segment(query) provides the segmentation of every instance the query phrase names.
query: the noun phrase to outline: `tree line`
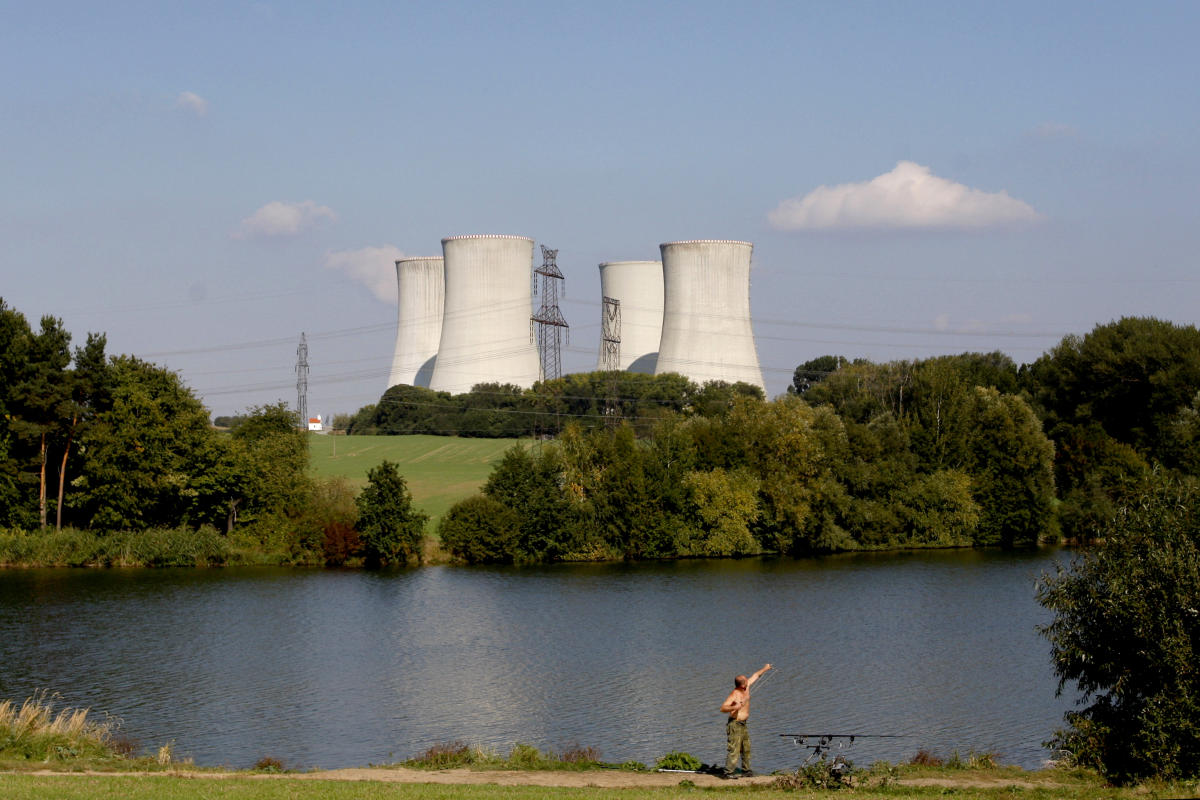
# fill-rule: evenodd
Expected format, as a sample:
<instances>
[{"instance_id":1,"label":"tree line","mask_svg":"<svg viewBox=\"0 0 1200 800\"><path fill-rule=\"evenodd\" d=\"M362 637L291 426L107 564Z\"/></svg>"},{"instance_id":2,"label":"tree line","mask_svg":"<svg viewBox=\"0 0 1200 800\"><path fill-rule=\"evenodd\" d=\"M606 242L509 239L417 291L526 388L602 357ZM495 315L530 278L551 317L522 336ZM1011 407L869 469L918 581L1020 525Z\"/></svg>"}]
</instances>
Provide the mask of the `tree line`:
<instances>
[{"instance_id":1,"label":"tree line","mask_svg":"<svg viewBox=\"0 0 1200 800\"><path fill-rule=\"evenodd\" d=\"M769 552L798 554L895 547L992 545L1023 546L1062 538L1087 542L1103 536L1107 520L1146 485L1154 469L1193 476L1200 465L1200 331L1148 318L1126 318L1065 339L1033 363L1019 366L1003 353L975 353L882 363L825 356L798 366L787 396L766 403L748 387L712 384L699 388L679 376L638 376L627 385L655 388L654 393L628 388L626 414L599 415L609 386L605 372L569 377L575 414L565 414L562 434L531 452L511 452L478 496L455 509L443 520L442 541L462 560L513 561L730 555ZM531 407L557 395L544 385L510 395ZM370 413L378 416L389 394Z\"/></svg>"},{"instance_id":2,"label":"tree line","mask_svg":"<svg viewBox=\"0 0 1200 800\"><path fill-rule=\"evenodd\" d=\"M309 474L308 437L284 402L256 407L239 416L231 431L219 431L210 424L208 411L175 372L129 355L106 355L106 337L90 333L82 347L71 348L71 336L56 317L44 316L36 328L0 298L0 561L23 563L221 563L231 560L338 564L354 558L370 563L396 563L419 557L424 517L413 509L405 481L391 463L373 469L366 488L357 495L341 480L316 481Z\"/></svg>"}]
</instances>

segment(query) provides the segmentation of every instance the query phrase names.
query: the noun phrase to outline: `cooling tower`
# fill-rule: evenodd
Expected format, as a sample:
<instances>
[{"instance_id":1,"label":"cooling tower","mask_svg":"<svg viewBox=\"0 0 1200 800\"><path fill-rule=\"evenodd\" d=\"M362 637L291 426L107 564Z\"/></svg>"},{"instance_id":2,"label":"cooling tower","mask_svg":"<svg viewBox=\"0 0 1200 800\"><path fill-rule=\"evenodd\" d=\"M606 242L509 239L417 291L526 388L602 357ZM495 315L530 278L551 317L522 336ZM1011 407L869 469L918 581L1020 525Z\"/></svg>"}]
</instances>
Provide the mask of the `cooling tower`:
<instances>
[{"instance_id":1,"label":"cooling tower","mask_svg":"<svg viewBox=\"0 0 1200 800\"><path fill-rule=\"evenodd\" d=\"M599 264L602 297L611 297L620 301L619 356L617 369L650 374L655 372L663 320L663 280L662 263L657 261L618 261ZM602 341L597 369L604 369L604 342Z\"/></svg>"},{"instance_id":2,"label":"cooling tower","mask_svg":"<svg viewBox=\"0 0 1200 800\"><path fill-rule=\"evenodd\" d=\"M536 348L531 339L531 276L533 240L517 236L474 235L442 239L444 262L444 307L438 352L429 388L461 395L479 383L491 382L529 387L540 378L540 363Z\"/></svg>"},{"instance_id":3,"label":"cooling tower","mask_svg":"<svg viewBox=\"0 0 1200 800\"><path fill-rule=\"evenodd\" d=\"M393 362L389 378L388 387L400 384L429 387L440 339L443 310L443 259L439 257L402 258L395 262L398 288L398 323Z\"/></svg>"},{"instance_id":4,"label":"cooling tower","mask_svg":"<svg viewBox=\"0 0 1200 800\"><path fill-rule=\"evenodd\" d=\"M741 381L765 388L756 353L749 308L749 272L753 245L747 242L716 240L696 240L660 244L664 282L664 317L656 373L677 372L698 383L718 380L731 383Z\"/></svg>"}]
</instances>

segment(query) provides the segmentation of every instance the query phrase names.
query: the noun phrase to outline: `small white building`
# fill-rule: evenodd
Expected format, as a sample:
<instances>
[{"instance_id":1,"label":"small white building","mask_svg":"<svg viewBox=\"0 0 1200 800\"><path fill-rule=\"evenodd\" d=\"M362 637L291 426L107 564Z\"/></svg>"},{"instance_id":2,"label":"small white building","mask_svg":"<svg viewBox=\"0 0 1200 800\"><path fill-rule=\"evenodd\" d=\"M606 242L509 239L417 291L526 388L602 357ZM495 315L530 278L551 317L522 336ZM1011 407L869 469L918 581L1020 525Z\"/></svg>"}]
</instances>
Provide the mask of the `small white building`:
<instances>
[{"instance_id":1,"label":"small white building","mask_svg":"<svg viewBox=\"0 0 1200 800\"><path fill-rule=\"evenodd\" d=\"M307 430L310 432L321 433L326 432L320 414L315 417L310 417L308 420Z\"/></svg>"}]
</instances>

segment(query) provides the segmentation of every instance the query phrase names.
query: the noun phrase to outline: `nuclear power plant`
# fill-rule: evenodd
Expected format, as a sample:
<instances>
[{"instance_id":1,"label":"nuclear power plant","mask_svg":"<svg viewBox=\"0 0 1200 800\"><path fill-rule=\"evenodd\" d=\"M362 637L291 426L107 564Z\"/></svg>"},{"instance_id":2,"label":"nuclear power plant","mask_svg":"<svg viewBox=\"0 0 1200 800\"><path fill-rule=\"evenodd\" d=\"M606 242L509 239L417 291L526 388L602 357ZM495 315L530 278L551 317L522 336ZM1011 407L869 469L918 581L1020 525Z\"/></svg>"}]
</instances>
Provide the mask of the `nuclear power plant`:
<instances>
[{"instance_id":1,"label":"nuclear power plant","mask_svg":"<svg viewBox=\"0 0 1200 800\"><path fill-rule=\"evenodd\" d=\"M442 242L444 274L444 308L438 349L429 388L454 394L467 393L475 384L491 382L529 387L540 378L540 364L537 351L530 334L530 320L533 312L530 286L534 240L520 236L474 235L444 238Z\"/></svg>"},{"instance_id":2,"label":"nuclear power plant","mask_svg":"<svg viewBox=\"0 0 1200 800\"><path fill-rule=\"evenodd\" d=\"M394 356L388 386L400 384L429 387L441 337L444 297L443 257L420 257L400 259L395 262L398 288L398 317Z\"/></svg>"},{"instance_id":3,"label":"nuclear power plant","mask_svg":"<svg viewBox=\"0 0 1200 800\"><path fill-rule=\"evenodd\" d=\"M409 384L460 395L480 383L514 384L526 388L543 378L544 365L559 359L540 357L532 326L556 319L565 327L556 305L534 311L531 290L534 240L522 236L476 235L442 238L443 258L405 258L396 262L399 299L397 338L389 385ZM679 373L699 384L715 381L748 383L765 389L754 340L750 314L749 275L753 244L727 240L691 240L662 243L660 261L612 261L599 264L601 281L602 337L597 368L656 374ZM554 250L543 249L546 262L552 266ZM558 338L538 337L544 349Z\"/></svg>"},{"instance_id":4,"label":"nuclear power plant","mask_svg":"<svg viewBox=\"0 0 1200 800\"><path fill-rule=\"evenodd\" d=\"M602 298L616 300L619 317L619 348L615 365L606 363L606 353L603 339L597 369L613 369L650 374L655 373L663 320L663 275L661 261L618 261L599 264ZM613 312L604 310L612 307L612 303L602 306L602 327L604 323L603 314Z\"/></svg>"}]
</instances>

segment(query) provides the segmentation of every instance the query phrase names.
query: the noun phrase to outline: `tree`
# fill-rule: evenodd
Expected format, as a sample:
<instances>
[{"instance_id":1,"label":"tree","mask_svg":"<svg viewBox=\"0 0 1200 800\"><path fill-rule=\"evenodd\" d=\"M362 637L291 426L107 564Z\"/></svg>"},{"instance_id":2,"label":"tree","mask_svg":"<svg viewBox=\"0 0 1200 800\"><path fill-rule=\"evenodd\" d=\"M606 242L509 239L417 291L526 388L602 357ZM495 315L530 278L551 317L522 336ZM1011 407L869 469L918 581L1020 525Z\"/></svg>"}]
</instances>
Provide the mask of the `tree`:
<instances>
[{"instance_id":1,"label":"tree","mask_svg":"<svg viewBox=\"0 0 1200 800\"><path fill-rule=\"evenodd\" d=\"M309 454L307 432L296 425L296 415L281 401L275 404L251 407L232 434L231 456L236 475L236 484L224 486L218 491L228 497L229 509L226 527L227 533L240 514L253 515L274 512L293 515L305 505L312 488L312 482L308 476Z\"/></svg>"},{"instance_id":2,"label":"tree","mask_svg":"<svg viewBox=\"0 0 1200 800\"><path fill-rule=\"evenodd\" d=\"M976 387L972 431L968 444L967 472L972 476L975 499L981 511L976 543L984 545L1023 546L1033 545L1043 538L1056 538L1054 509L1053 447L1042 431L1040 422L1027 403L1018 396L1002 394L995 389Z\"/></svg>"},{"instance_id":3,"label":"tree","mask_svg":"<svg viewBox=\"0 0 1200 800\"><path fill-rule=\"evenodd\" d=\"M108 363L105 355L106 337L101 334L88 334L86 346L75 350L74 367L69 376L66 401L62 405L64 420L69 417L59 470L56 510L56 528L61 529L62 523L68 460L77 435L88 427L99 413L108 407L110 395Z\"/></svg>"},{"instance_id":4,"label":"tree","mask_svg":"<svg viewBox=\"0 0 1200 800\"><path fill-rule=\"evenodd\" d=\"M1051 657L1061 690L1072 681L1082 693L1081 710L1066 713L1067 729L1058 732L1057 744L1071 751L1080 763L1097 768L1112 781L1124 782L1151 777L1173 780L1200 777L1200 588L1200 486L1193 478L1174 478L1159 469L1135 500L1121 508L1105 530L1105 545L1087 551L1068 568L1060 566L1055 575L1041 577L1037 599L1056 616L1041 632L1051 642Z\"/></svg>"},{"instance_id":5,"label":"tree","mask_svg":"<svg viewBox=\"0 0 1200 800\"><path fill-rule=\"evenodd\" d=\"M137 530L157 526L197 525L221 518L224 499L210 476L223 466L224 451L209 424L209 413L176 373L130 356L112 357L107 372L109 399L79 441L86 455L80 475L72 481L74 490L66 502L88 526L105 530Z\"/></svg>"},{"instance_id":6,"label":"tree","mask_svg":"<svg viewBox=\"0 0 1200 800\"><path fill-rule=\"evenodd\" d=\"M1183 326L1152 318L1127 318L1097 327L1083 337L1070 336L1029 367L1024 377L1045 417L1047 430L1055 440L1061 423L1088 424L1095 421L1112 437L1137 449L1143 454L1164 460L1159 453L1169 442L1171 423L1180 410L1189 406L1200 384L1200 330L1191 325Z\"/></svg>"},{"instance_id":7,"label":"tree","mask_svg":"<svg viewBox=\"0 0 1200 800\"><path fill-rule=\"evenodd\" d=\"M69 378L66 373L70 360L70 335L62 326L61 320L48 316L43 316L39 333L28 336L28 345L23 348L24 361L16 366L17 379L11 389L9 404L11 408L10 424L23 481L28 487L37 486L37 522L40 527L46 528L48 511L47 472L51 451L59 442L65 405L69 403Z\"/></svg>"},{"instance_id":8,"label":"tree","mask_svg":"<svg viewBox=\"0 0 1200 800\"><path fill-rule=\"evenodd\" d=\"M786 388L789 394L804 394L816 384L824 380L846 363L846 359L839 355L824 355L805 362L795 368L792 383Z\"/></svg>"},{"instance_id":9,"label":"tree","mask_svg":"<svg viewBox=\"0 0 1200 800\"><path fill-rule=\"evenodd\" d=\"M428 515L413 508L411 494L396 464L386 460L368 471L368 483L357 499L359 516L357 526L362 541L364 557L368 565L403 564L414 556L421 562L421 542Z\"/></svg>"}]
</instances>

